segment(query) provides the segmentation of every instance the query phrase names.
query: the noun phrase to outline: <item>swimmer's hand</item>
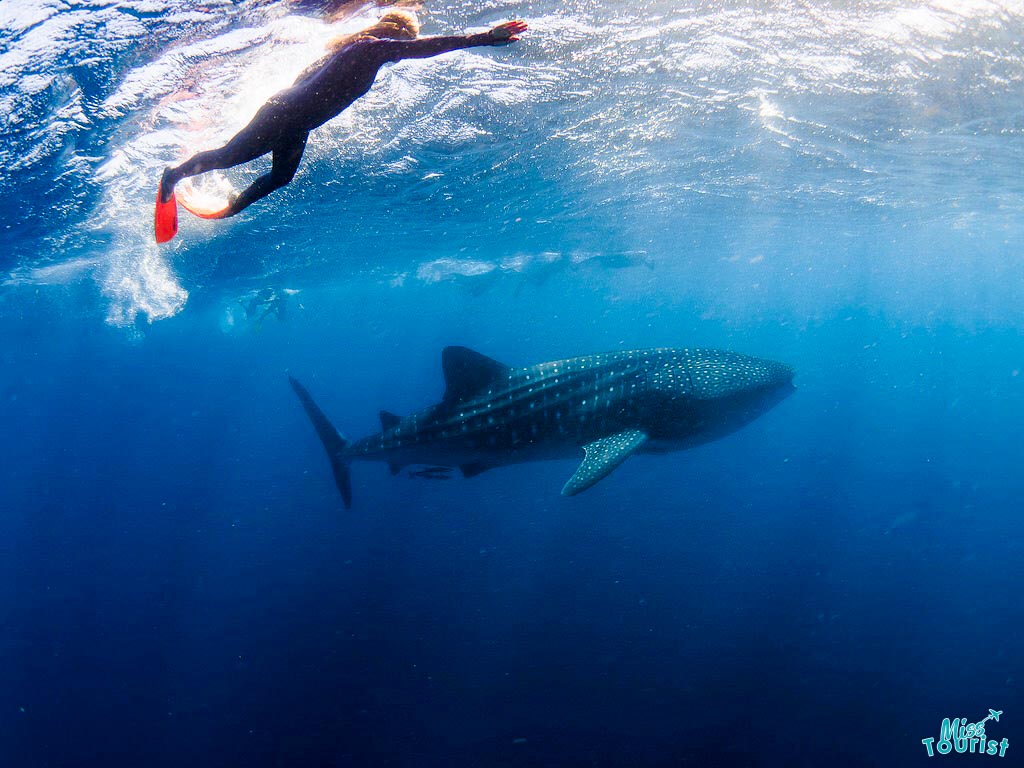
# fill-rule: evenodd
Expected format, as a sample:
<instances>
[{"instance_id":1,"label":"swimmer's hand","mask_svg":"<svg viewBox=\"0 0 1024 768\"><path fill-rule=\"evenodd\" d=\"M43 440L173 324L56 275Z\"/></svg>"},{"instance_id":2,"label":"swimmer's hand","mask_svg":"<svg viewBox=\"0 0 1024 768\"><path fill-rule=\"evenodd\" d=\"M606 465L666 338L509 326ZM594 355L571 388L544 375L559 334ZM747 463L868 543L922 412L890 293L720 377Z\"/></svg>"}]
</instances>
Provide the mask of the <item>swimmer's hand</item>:
<instances>
[{"instance_id":1,"label":"swimmer's hand","mask_svg":"<svg viewBox=\"0 0 1024 768\"><path fill-rule=\"evenodd\" d=\"M520 40L519 35L528 29L526 22L519 20L513 20L493 27L488 33L491 45L505 45Z\"/></svg>"}]
</instances>

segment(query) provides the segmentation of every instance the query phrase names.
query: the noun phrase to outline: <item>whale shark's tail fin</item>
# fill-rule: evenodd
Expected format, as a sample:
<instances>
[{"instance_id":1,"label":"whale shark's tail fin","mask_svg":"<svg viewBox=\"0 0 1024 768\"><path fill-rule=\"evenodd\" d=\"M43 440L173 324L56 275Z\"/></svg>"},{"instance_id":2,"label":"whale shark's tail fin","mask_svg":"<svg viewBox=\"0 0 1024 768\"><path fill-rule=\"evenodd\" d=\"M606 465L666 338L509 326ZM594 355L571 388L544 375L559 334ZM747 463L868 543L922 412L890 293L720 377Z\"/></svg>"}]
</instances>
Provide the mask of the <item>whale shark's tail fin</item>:
<instances>
[{"instance_id":1,"label":"whale shark's tail fin","mask_svg":"<svg viewBox=\"0 0 1024 768\"><path fill-rule=\"evenodd\" d=\"M345 452L348 441L336 430L327 417L314 401L308 391L295 379L289 376L289 382L302 404L324 446L330 461L335 480L346 509L351 508L351 488L349 462Z\"/></svg>"}]
</instances>

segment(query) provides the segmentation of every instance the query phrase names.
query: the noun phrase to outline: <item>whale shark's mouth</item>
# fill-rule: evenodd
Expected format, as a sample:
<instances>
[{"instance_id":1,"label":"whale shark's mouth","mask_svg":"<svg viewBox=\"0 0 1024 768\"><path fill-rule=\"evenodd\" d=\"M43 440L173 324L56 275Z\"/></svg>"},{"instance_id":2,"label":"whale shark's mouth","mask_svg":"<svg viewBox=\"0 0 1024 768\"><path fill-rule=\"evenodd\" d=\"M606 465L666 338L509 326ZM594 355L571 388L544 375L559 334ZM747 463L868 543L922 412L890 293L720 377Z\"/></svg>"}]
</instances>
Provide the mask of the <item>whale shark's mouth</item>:
<instances>
[{"instance_id":1,"label":"whale shark's mouth","mask_svg":"<svg viewBox=\"0 0 1024 768\"><path fill-rule=\"evenodd\" d=\"M773 407L788 398L797 391L797 386L790 380L774 386L767 392L762 401L765 405L765 409Z\"/></svg>"}]
</instances>

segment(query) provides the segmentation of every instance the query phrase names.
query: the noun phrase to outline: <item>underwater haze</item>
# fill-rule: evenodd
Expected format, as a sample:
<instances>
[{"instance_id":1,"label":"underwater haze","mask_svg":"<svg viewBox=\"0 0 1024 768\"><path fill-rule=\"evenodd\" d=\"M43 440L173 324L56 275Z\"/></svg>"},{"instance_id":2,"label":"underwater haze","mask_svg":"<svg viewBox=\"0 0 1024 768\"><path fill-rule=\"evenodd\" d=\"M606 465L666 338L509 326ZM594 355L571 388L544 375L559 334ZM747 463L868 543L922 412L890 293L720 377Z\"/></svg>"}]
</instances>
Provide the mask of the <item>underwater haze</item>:
<instances>
[{"instance_id":1,"label":"underwater haze","mask_svg":"<svg viewBox=\"0 0 1024 768\"><path fill-rule=\"evenodd\" d=\"M419 10L424 35L480 31L513 17L529 21L521 42L385 67L369 94L313 134L294 183L225 222L182 215L176 240L153 243L153 201L162 168L228 139L339 36L368 26L382 11L353 4L329 19L320 3L276 0L0 0L0 673L0 767L229 766L878 766L1016 764L1024 750L1024 518L1024 7L1009 0L674 2L442 0ZM653 347L722 349L782 362L794 368L796 392L734 434L684 452L634 456L582 495L560 496L579 459L519 464L446 481L365 462L352 467L353 509L343 508L328 460L287 380L299 378L349 439L380 431L379 410L407 415L439 401L445 389L440 350L461 344L511 366ZM927 754L945 717L977 722L992 707L987 737L1009 742L1004 756ZM210 191L251 183L265 160L198 181Z\"/></svg>"}]
</instances>

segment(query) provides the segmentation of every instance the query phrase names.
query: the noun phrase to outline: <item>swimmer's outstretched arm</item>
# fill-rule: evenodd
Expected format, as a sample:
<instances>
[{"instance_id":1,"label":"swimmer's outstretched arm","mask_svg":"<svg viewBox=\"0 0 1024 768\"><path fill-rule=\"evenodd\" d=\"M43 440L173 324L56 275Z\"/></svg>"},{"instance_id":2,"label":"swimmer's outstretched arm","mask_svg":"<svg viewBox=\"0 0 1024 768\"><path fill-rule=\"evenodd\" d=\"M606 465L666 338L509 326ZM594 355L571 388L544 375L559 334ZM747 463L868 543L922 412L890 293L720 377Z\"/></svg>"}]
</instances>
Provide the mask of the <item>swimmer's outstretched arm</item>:
<instances>
[{"instance_id":1,"label":"swimmer's outstretched arm","mask_svg":"<svg viewBox=\"0 0 1024 768\"><path fill-rule=\"evenodd\" d=\"M397 61L402 59L427 58L468 47L505 45L519 40L518 35L528 28L525 22L517 20L501 24L484 33L469 35L427 37L410 41L394 40L381 40L378 44L384 47L388 60Z\"/></svg>"}]
</instances>

